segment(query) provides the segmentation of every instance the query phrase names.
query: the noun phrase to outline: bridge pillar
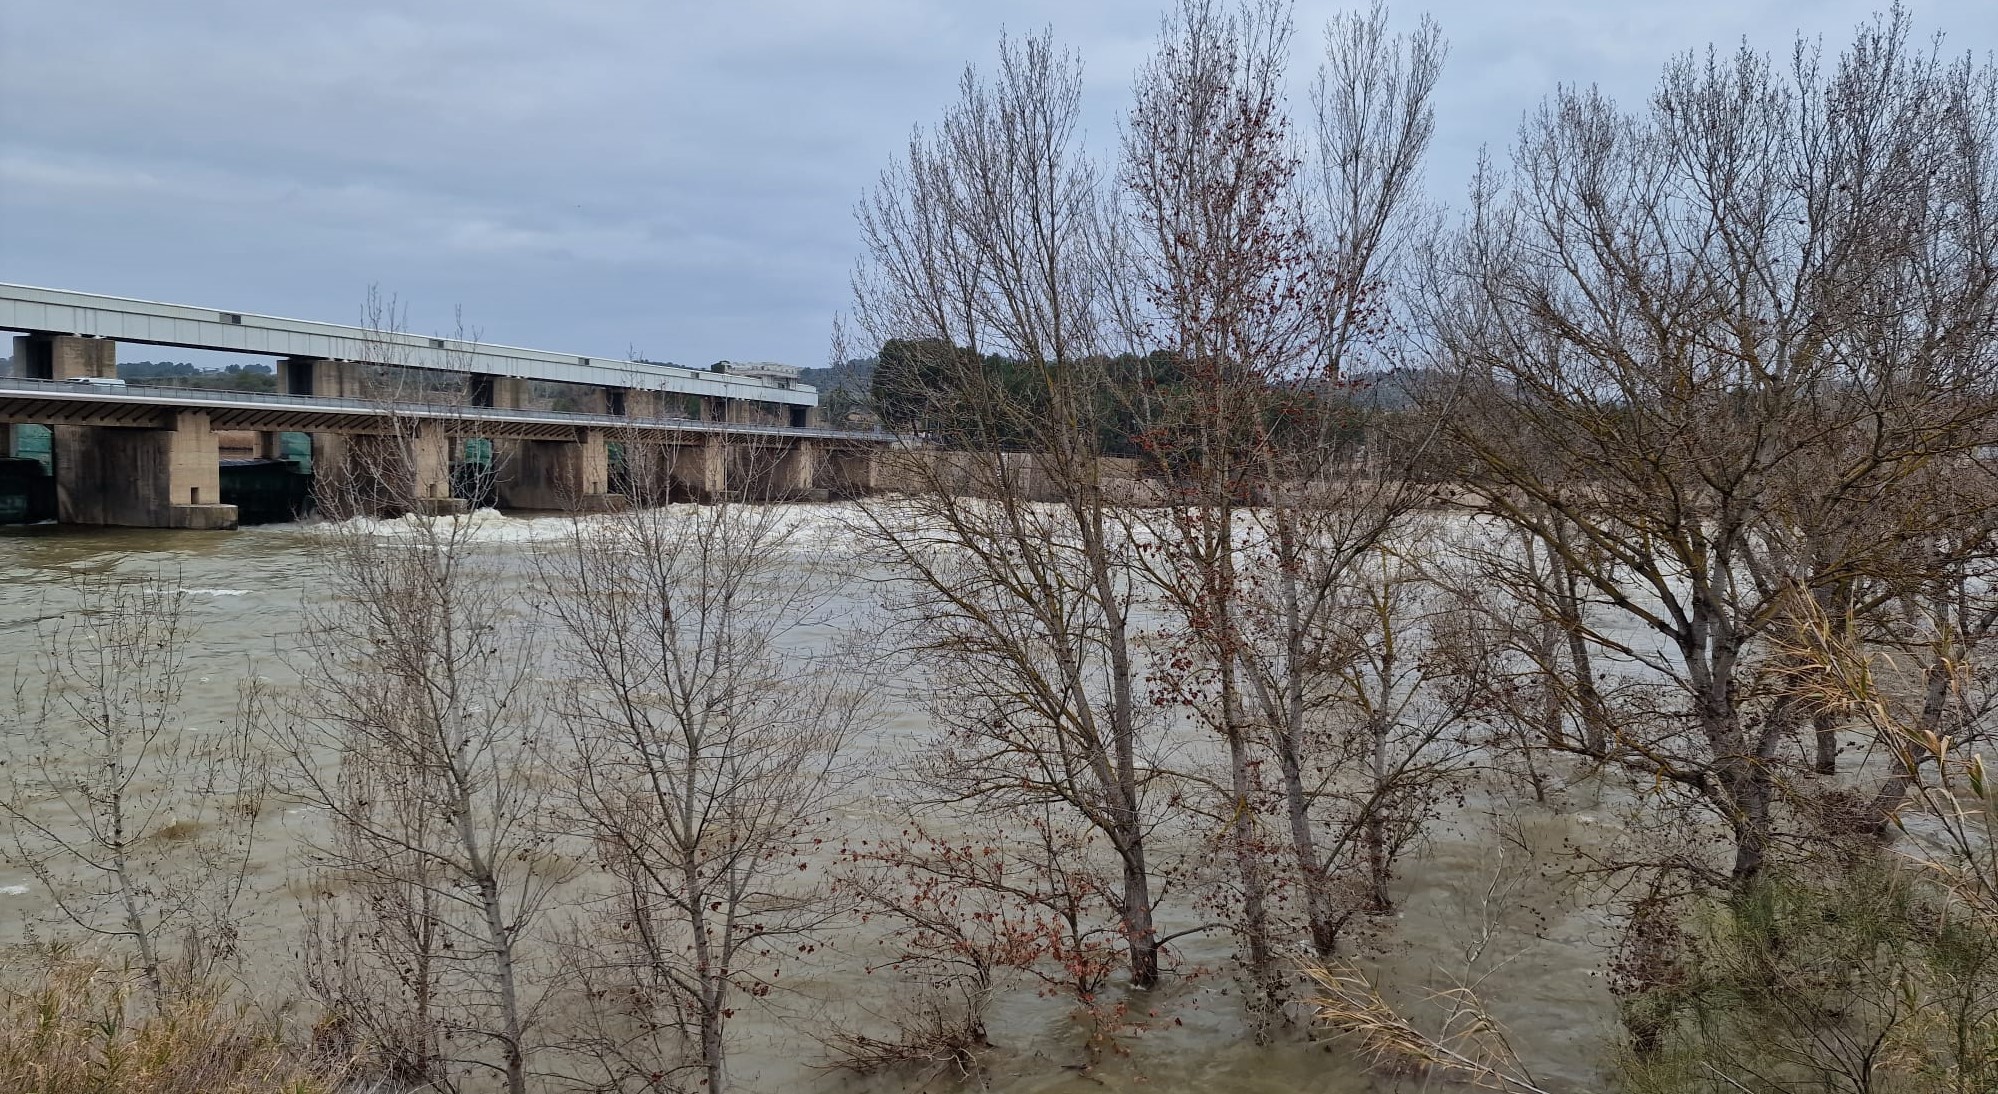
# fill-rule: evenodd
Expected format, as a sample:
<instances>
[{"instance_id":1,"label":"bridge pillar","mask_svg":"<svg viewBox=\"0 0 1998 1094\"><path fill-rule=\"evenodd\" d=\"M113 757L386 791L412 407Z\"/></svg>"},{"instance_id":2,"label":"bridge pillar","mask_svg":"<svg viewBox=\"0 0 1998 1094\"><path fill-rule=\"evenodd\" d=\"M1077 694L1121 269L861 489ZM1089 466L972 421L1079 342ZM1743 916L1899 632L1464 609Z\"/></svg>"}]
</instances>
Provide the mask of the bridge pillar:
<instances>
[{"instance_id":1,"label":"bridge pillar","mask_svg":"<svg viewBox=\"0 0 1998 1094\"><path fill-rule=\"evenodd\" d=\"M609 492L610 471L606 436L602 430L584 429L576 441L517 441L507 465L500 473L495 484L500 504L507 508L570 511L602 511L616 508L624 502L623 496Z\"/></svg>"},{"instance_id":2,"label":"bridge pillar","mask_svg":"<svg viewBox=\"0 0 1998 1094\"><path fill-rule=\"evenodd\" d=\"M116 342L110 339L63 335L23 335L13 339L13 374L23 378L62 380L80 378L116 378Z\"/></svg>"},{"instance_id":3,"label":"bridge pillar","mask_svg":"<svg viewBox=\"0 0 1998 1094\"><path fill-rule=\"evenodd\" d=\"M286 394L309 396L319 396L337 393L321 389L323 384L331 387L338 362L317 358L291 357L279 361L277 365L279 391Z\"/></svg>"},{"instance_id":4,"label":"bridge pillar","mask_svg":"<svg viewBox=\"0 0 1998 1094\"><path fill-rule=\"evenodd\" d=\"M716 434L698 438L693 444L676 446L673 450L672 477L684 485L695 499L702 501L714 501L726 496L728 489L729 449L724 436Z\"/></svg>"},{"instance_id":5,"label":"bridge pillar","mask_svg":"<svg viewBox=\"0 0 1998 1094\"><path fill-rule=\"evenodd\" d=\"M625 416L640 419L656 419L666 417L666 407L669 396L667 392L641 388L624 389L623 402Z\"/></svg>"},{"instance_id":6,"label":"bridge pillar","mask_svg":"<svg viewBox=\"0 0 1998 1094\"><path fill-rule=\"evenodd\" d=\"M237 526L237 506L220 504L220 465L218 445L206 411L178 411L171 429L151 429L69 426L54 426L54 459L59 522L76 524L225 530Z\"/></svg>"},{"instance_id":7,"label":"bridge pillar","mask_svg":"<svg viewBox=\"0 0 1998 1094\"><path fill-rule=\"evenodd\" d=\"M816 447L811 439L799 439L780 452L770 467L765 494L772 499L799 499L807 496L813 490L815 477Z\"/></svg>"},{"instance_id":8,"label":"bridge pillar","mask_svg":"<svg viewBox=\"0 0 1998 1094\"><path fill-rule=\"evenodd\" d=\"M643 508L665 505L686 498L689 492L685 485L676 483L678 472L678 447L639 435L634 435L621 440L622 466L613 468L613 490L624 495L626 505Z\"/></svg>"},{"instance_id":9,"label":"bridge pillar","mask_svg":"<svg viewBox=\"0 0 1998 1094\"><path fill-rule=\"evenodd\" d=\"M280 393L320 397L367 398L375 395L362 372L364 366L351 362L309 357L290 357L278 362L278 384Z\"/></svg>"},{"instance_id":10,"label":"bridge pillar","mask_svg":"<svg viewBox=\"0 0 1998 1094\"><path fill-rule=\"evenodd\" d=\"M825 485L834 497L854 497L870 495L878 491L878 460L873 449L836 448L826 452L824 461Z\"/></svg>"},{"instance_id":11,"label":"bridge pillar","mask_svg":"<svg viewBox=\"0 0 1998 1094\"><path fill-rule=\"evenodd\" d=\"M351 362L309 357L288 357L277 363L278 389L280 393L313 397L365 398L368 394L358 367ZM310 436L312 465L321 504L338 508L334 495L362 481L352 477L346 462L350 454L347 435L314 432Z\"/></svg>"},{"instance_id":12,"label":"bridge pillar","mask_svg":"<svg viewBox=\"0 0 1998 1094\"><path fill-rule=\"evenodd\" d=\"M519 409L525 405L528 381L520 378L483 373L471 373L468 378L467 384L469 405L476 407Z\"/></svg>"},{"instance_id":13,"label":"bridge pillar","mask_svg":"<svg viewBox=\"0 0 1998 1094\"><path fill-rule=\"evenodd\" d=\"M470 506L466 501L452 495L450 440L440 423L417 423L409 439L409 485L414 499L413 510L428 515L437 515L466 512Z\"/></svg>"},{"instance_id":14,"label":"bridge pillar","mask_svg":"<svg viewBox=\"0 0 1998 1094\"><path fill-rule=\"evenodd\" d=\"M450 440L440 423L404 423L399 431L388 434L313 434L314 487L320 509L337 518L360 515L383 516L412 512L435 516L467 512L469 503L453 495L450 474Z\"/></svg>"}]
</instances>

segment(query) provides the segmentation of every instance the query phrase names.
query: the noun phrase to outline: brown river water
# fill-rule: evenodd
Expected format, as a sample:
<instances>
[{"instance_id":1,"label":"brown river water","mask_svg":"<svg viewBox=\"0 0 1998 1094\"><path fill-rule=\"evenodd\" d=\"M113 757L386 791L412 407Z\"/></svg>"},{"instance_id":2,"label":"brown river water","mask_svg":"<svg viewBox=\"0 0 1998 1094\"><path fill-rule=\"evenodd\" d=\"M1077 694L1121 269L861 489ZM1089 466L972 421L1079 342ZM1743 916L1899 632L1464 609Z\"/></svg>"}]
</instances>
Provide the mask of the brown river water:
<instances>
[{"instance_id":1,"label":"brown river water","mask_svg":"<svg viewBox=\"0 0 1998 1094\"><path fill-rule=\"evenodd\" d=\"M1506 803L1490 789L1473 786L1463 807L1453 806L1401 872L1398 913L1381 927L1370 964L1392 996L1413 1006L1463 972L1474 947L1481 995L1541 1084L1551 1091L1598 1091L1615 1022L1602 972L1613 936L1600 896L1580 887L1563 870L1566 846L1601 840L1621 822L1584 787L1569 788L1548 805ZM1062 1004L1022 990L996 1000L989 1018L994 1043L985 1074L966 1084L948 1076L855 1078L825 1068L811 1019L894 987L866 973L867 942L835 938L775 1011L746 1014L731 1070L739 1089L759 1091L988 1090L1021 1094L1116 1089L1233 1094L1456 1090L1436 1076L1371 1074L1347 1045L1326 1042L1301 1021L1260 1046L1247 1036L1234 984L1223 971L1177 978L1140 1003L1162 1017L1120 1039L1123 1051L1084 1071L1075 1027ZM224 723L235 716L238 680L249 671L284 680L286 655L297 653L299 608L324 595L309 535L283 524L223 533L37 527L0 533L0 633L6 636L3 679L37 671L37 622L65 609L68 577L92 573L165 577L187 589L195 644L182 712L189 727ZM256 859L247 967L264 971L256 993L269 1000L297 990L282 972L296 944L301 915L286 887L298 828L313 821L288 809L268 826ZM0 864L0 946L62 935L31 878ZM566 518L480 515L480 533L504 553L561 533ZM887 769L925 739L924 716L910 703L897 709L875 747ZM799 506L797 551L820 559L843 546L836 512ZM1178 944L1180 968L1225 968L1231 943L1217 933ZM864 786L843 818L857 836L890 818L868 808ZM869 588L857 582L847 595L857 612L868 607ZM1501 842L1491 814L1500 814L1514 841Z\"/></svg>"}]
</instances>

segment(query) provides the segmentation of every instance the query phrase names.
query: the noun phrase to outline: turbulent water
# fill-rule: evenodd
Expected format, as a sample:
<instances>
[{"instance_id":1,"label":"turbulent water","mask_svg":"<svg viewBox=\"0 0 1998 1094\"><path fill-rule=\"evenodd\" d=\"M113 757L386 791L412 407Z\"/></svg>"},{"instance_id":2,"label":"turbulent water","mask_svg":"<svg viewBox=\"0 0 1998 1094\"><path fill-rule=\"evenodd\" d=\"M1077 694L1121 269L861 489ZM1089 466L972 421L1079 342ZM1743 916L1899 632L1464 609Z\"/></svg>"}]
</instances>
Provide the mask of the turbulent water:
<instances>
[{"instance_id":1,"label":"turbulent water","mask_svg":"<svg viewBox=\"0 0 1998 1094\"><path fill-rule=\"evenodd\" d=\"M1378 926L1378 975L1398 999L1415 1005L1469 970L1521 1056L1548 1090L1597 1090L1612 1017L1601 973L1610 937L1599 899L1582 891L1565 871L1564 847L1600 840L1615 823L1613 812L1570 788L1552 806L1497 804L1498 796L1474 787L1461 809L1455 805L1402 873L1398 915ZM297 654L300 608L325 595L308 534L296 527L272 526L221 533L38 527L0 535L0 625L9 675L40 671L39 633L74 602L64 579L83 574L163 577L187 589L195 644L182 714L190 732L224 724L236 715L237 683L248 672L284 680L286 657ZM1084 1071L1075 1031L1061 1004L1022 991L996 1001L985 1089L1023 1093L1134 1087L1163 1092L1367 1091L1438 1089L1418 1076L1371 1076L1346 1046L1316 1042L1303 1022L1259 1046L1246 1036L1226 966L1231 944L1217 933L1177 945L1178 976L1142 1004L1159 1014L1097 1067ZM884 977L865 974L865 943L837 941L773 1012L751 1014L731 1071L745 1090L886 1090L899 1084L879 1077L853 1078L825 1068L811 1028L822 1016L893 989ZM299 938L300 910L286 887L299 827L312 821L290 812L267 823L256 861L250 968L284 970ZM33 878L0 865L0 943L63 936ZM479 534L509 552L563 533L567 520L478 514ZM837 555L844 540L835 508L800 506L792 511L801 558ZM894 755L918 746L927 727L913 706L898 710L875 747ZM865 807L864 787L846 818L859 834L888 818ZM297 988L280 973L258 987L268 999ZM851 608L865 609L871 590L860 581L847 593ZM930 1075L922 1089L951 1089L953 1079Z\"/></svg>"}]
</instances>

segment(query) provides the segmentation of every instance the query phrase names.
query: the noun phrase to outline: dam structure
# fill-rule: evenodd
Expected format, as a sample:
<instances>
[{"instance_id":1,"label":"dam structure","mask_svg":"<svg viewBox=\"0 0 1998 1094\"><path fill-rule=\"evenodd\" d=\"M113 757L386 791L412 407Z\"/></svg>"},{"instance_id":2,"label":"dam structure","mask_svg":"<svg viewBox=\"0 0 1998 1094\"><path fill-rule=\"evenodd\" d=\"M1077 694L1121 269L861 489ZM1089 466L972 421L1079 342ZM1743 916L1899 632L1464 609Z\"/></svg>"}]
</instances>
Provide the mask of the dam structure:
<instances>
[{"instance_id":1,"label":"dam structure","mask_svg":"<svg viewBox=\"0 0 1998 1094\"><path fill-rule=\"evenodd\" d=\"M435 514L463 511L475 502L523 510L596 510L623 505L625 490L648 498L776 500L865 494L874 488L876 456L893 438L821 427L816 389L765 369L746 374L544 351L12 284L0 284L0 330L14 331L12 374L0 378L0 456L16 457L18 426L46 426L56 519L61 523L203 529L235 528L239 506L224 496L224 445L261 463L323 482L372 478L372 493L403 500L402 508ZM116 361L120 342L276 357L276 392L229 391L120 381ZM463 473L475 461L483 475Z\"/></svg>"}]
</instances>

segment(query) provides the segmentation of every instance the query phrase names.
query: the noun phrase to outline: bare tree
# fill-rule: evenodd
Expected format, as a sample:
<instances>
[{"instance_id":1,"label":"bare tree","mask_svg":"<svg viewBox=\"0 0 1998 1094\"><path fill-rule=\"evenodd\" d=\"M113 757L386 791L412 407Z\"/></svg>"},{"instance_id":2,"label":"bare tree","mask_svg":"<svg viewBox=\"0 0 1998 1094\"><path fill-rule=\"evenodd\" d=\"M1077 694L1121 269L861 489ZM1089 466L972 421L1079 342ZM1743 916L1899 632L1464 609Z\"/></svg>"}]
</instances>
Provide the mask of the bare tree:
<instances>
[{"instance_id":1,"label":"bare tree","mask_svg":"<svg viewBox=\"0 0 1998 1094\"><path fill-rule=\"evenodd\" d=\"M1362 469L1339 374L1377 344L1386 319L1385 287L1409 237L1442 40L1430 23L1406 40L1388 36L1382 11L1329 28L1314 162L1298 157L1280 96L1291 21L1280 5L1187 2L1166 22L1157 55L1140 75L1114 201L1071 147L1075 86L1043 78L1053 48L1036 39L1021 56L1006 47L993 89L967 76L964 102L934 135L918 133L907 166L891 171L860 215L870 254L856 282L860 327L886 340L877 390L891 419L913 423L947 452L919 452L900 462L904 497L870 507L867 531L880 559L911 579L902 604L957 697L972 677L981 699L954 703L950 794L965 802L1064 800L1104 831L1123 862L1135 983L1149 983L1142 798L1159 773L1144 768L1134 673L1163 685L1226 753L1219 826L1232 860L1246 963L1260 999L1277 999L1269 838L1260 832L1265 748L1289 740L1287 781L1299 860L1316 863L1304 728L1331 672L1311 659L1327 597L1299 581L1344 582L1349 567L1421 497L1395 458ZM1133 611L1155 603L1172 619L1173 655L1151 663L1134 642ZM1018 780L1022 764L1048 778ZM1287 658L1261 644L1276 635Z\"/></svg>"},{"instance_id":2,"label":"bare tree","mask_svg":"<svg viewBox=\"0 0 1998 1094\"><path fill-rule=\"evenodd\" d=\"M0 817L7 821L0 859L32 875L67 924L125 948L155 1007L208 990L212 975L238 951L255 836L266 792L266 768L247 715L258 701L255 688L246 691L241 715L217 725L192 723L182 701L194 636L185 592L168 574L140 578L84 577L67 590L63 609L45 619L34 673L15 679L13 716L6 726L5 792L0 792Z\"/></svg>"},{"instance_id":3,"label":"bare tree","mask_svg":"<svg viewBox=\"0 0 1998 1094\"><path fill-rule=\"evenodd\" d=\"M1311 366L1319 324L1312 280L1315 255L1295 186L1301 166L1293 151L1281 100L1291 29L1287 6L1270 0L1227 10L1212 0L1187 0L1165 22L1156 54L1140 73L1126 134L1122 178L1132 208L1131 269L1135 345L1164 349L1186 396L1146 407L1165 420L1147 422L1144 447L1164 479L1167 505L1137 512L1148 548L1134 552L1186 636L1204 655L1199 699L1185 705L1217 735L1228 755L1222 828L1239 887L1239 930L1254 998L1274 1010L1283 993L1271 925L1269 866L1256 828L1257 762L1247 692L1240 672L1246 642L1238 574L1241 513L1268 491L1270 390Z\"/></svg>"},{"instance_id":4,"label":"bare tree","mask_svg":"<svg viewBox=\"0 0 1998 1094\"><path fill-rule=\"evenodd\" d=\"M1908 547L1954 519L1957 507L1911 504L1909 485L1984 441L1991 413L1989 332L1998 303L1998 235L1985 213L1995 190L1992 70L1918 49L1900 10L1862 28L1852 48L1828 67L1802 42L1786 75L1753 50L1673 61L1647 113L1627 116L1594 91L1564 90L1522 128L1512 186L1481 175L1464 232L1441 263L1451 274L1429 318L1455 382L1438 386L1437 415L1476 491L1475 509L1533 539L1573 588L1550 600L1539 585L1516 599L1585 646L1600 671L1612 663L1645 686L1618 688L1625 701L1591 712L1587 691L1561 688L1576 722L1606 733L1549 736L1552 747L1587 753L1663 787L1726 828L1733 855L1718 879L1748 884L1786 837L1777 805L1795 775L1809 771L1797 745L1815 715L1769 646L1792 597L1826 598L1864 616L1892 595Z\"/></svg>"},{"instance_id":5,"label":"bare tree","mask_svg":"<svg viewBox=\"0 0 1998 1094\"><path fill-rule=\"evenodd\" d=\"M868 657L852 648L813 648L807 635L830 621L831 577L792 540L784 510L724 503L696 508L647 506L644 498L623 513L578 519L540 560L550 613L562 636L563 691L557 705L569 727L573 772L564 791L566 826L591 848L607 882L570 961L588 997L599 1002L584 1047L610 1089L672 1089L691 1073L707 1091L728 1089L729 1026L738 1009L771 993L787 957L809 952L834 910L813 849L826 845L828 813L850 781L858 739L871 726L875 709Z\"/></svg>"},{"instance_id":6,"label":"bare tree","mask_svg":"<svg viewBox=\"0 0 1998 1094\"><path fill-rule=\"evenodd\" d=\"M1118 879L1115 871L1102 869L1101 834L1056 803L987 813L982 828L951 839L937 834L915 818L904 824L899 835L848 843L843 882L870 921L885 924L887 959L868 968L889 970L919 991L918 1006L938 1008L927 1022L906 1013L895 1019L900 1037L892 1042L847 1031L831 1041L836 1054L850 1068L922 1059L946 1047L949 1061L969 1072L987 1041L984 1006L1011 981L1025 980L1040 994L1068 997L1085 1028L1084 1065L1094 1066L1128 1021L1129 1003L1105 991L1122 960L1115 906Z\"/></svg>"},{"instance_id":7,"label":"bare tree","mask_svg":"<svg viewBox=\"0 0 1998 1094\"><path fill-rule=\"evenodd\" d=\"M1474 678L1448 656L1462 624L1461 611L1431 575L1439 560L1412 547L1382 547L1356 565L1320 637L1333 684L1314 726L1320 737L1306 753L1316 779L1305 796L1321 834L1316 844L1322 859L1307 866L1309 876L1346 880L1342 888L1356 895L1327 909L1330 914L1387 914L1396 906L1388 886L1404 853L1421 837L1442 799L1460 789L1473 770L1476 745L1468 732L1479 700Z\"/></svg>"},{"instance_id":8,"label":"bare tree","mask_svg":"<svg viewBox=\"0 0 1998 1094\"><path fill-rule=\"evenodd\" d=\"M1351 591L1379 575L1358 564L1423 497L1406 464L1422 442L1382 445L1386 415L1368 414L1343 373L1376 359L1391 311L1392 282L1415 220L1415 188L1432 124L1429 100L1445 54L1439 30L1427 21L1409 38L1389 36L1385 9L1340 18L1326 29L1326 59L1315 88L1317 142L1309 161L1295 153L1280 95L1290 18L1281 4L1247 4L1233 10L1205 2L1182 4L1140 86L1125 144L1124 182L1131 195L1130 291L1135 343L1164 347L1170 366L1135 410L1149 471L1163 483L1166 505L1137 513L1147 574L1200 656L1180 691L1227 748L1229 807L1221 811L1240 877L1241 925L1250 973L1271 1005L1281 999L1269 902L1269 856L1287 841L1262 834L1259 801L1281 801L1290 859L1316 947L1329 955L1347 910L1336 910L1325 841L1342 837L1317 830L1320 780L1333 757L1314 750L1329 739L1319 723L1353 695L1336 685L1344 668L1324 648ZM1278 779L1267 794L1259 773L1272 753Z\"/></svg>"},{"instance_id":9,"label":"bare tree","mask_svg":"<svg viewBox=\"0 0 1998 1094\"><path fill-rule=\"evenodd\" d=\"M402 1080L453 1085L466 1070L498 1072L511 1092L528 1089L538 997L537 923L565 872L546 855L545 700L536 680L527 618L508 589L518 581L467 519L411 516L382 525L352 521L322 527L317 534L331 601L308 612L297 692L284 701L269 731L288 757L286 790L326 820L327 832L306 835L310 867L308 981L341 1029Z\"/></svg>"},{"instance_id":10,"label":"bare tree","mask_svg":"<svg viewBox=\"0 0 1998 1094\"><path fill-rule=\"evenodd\" d=\"M906 492L864 506L857 529L868 555L900 578L895 600L935 680L956 697L945 730L953 761L938 794L973 807L1060 805L1101 835L1121 874L1114 909L1134 986L1150 987L1160 976L1149 843L1154 829L1145 736L1147 727L1131 616L1137 597L1115 510L1131 486L1103 461L1110 370L1101 356L1103 256L1096 171L1077 148L1081 68L1043 36L1003 43L991 80L967 70L959 99L935 130L915 134L906 164L886 173L859 215L868 254L856 282L856 321L873 337L910 339L930 348L918 420L932 422L949 452L913 450L888 469Z\"/></svg>"}]
</instances>

